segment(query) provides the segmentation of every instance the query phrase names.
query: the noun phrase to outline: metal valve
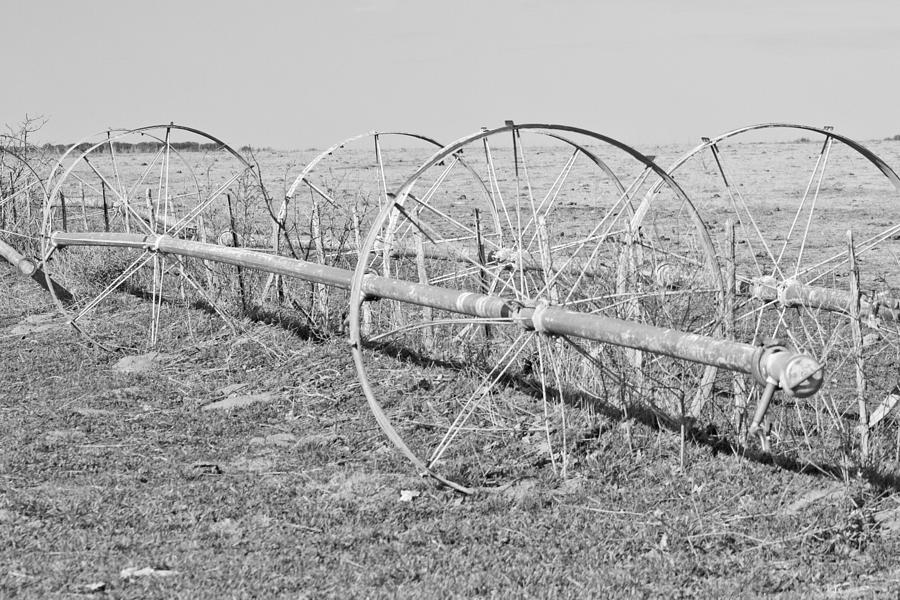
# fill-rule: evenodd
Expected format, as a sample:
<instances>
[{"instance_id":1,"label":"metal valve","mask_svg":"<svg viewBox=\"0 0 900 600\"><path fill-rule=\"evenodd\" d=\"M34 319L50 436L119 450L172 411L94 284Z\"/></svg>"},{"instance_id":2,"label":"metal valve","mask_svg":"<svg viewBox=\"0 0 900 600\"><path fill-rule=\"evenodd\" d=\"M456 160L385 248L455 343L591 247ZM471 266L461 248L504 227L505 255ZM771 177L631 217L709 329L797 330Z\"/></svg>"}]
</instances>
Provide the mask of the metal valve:
<instances>
[{"instance_id":1,"label":"metal valve","mask_svg":"<svg viewBox=\"0 0 900 600\"><path fill-rule=\"evenodd\" d=\"M812 396L820 389L824 380L823 368L814 357L804 354L800 354L790 348L784 340L770 340L761 345L754 357L752 375L765 387L759 402L749 429L749 434L753 435L757 433L776 389L780 389L790 397L804 398Z\"/></svg>"}]
</instances>

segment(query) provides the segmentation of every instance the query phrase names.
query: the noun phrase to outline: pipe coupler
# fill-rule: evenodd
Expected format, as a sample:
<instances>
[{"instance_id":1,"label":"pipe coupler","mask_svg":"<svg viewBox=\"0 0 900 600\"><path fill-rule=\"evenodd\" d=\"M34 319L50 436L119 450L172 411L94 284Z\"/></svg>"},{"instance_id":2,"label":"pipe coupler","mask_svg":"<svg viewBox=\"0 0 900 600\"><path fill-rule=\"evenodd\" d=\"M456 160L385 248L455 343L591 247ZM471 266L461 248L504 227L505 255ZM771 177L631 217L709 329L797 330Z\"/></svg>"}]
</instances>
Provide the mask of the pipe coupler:
<instances>
[{"instance_id":1,"label":"pipe coupler","mask_svg":"<svg viewBox=\"0 0 900 600\"><path fill-rule=\"evenodd\" d=\"M24 256L17 261L16 266L20 273L26 276L31 276L35 273L37 269L35 264L29 259Z\"/></svg>"},{"instance_id":2,"label":"pipe coupler","mask_svg":"<svg viewBox=\"0 0 900 600\"><path fill-rule=\"evenodd\" d=\"M824 380L823 368L815 358L806 354L799 353L788 347L785 343L776 340L767 343L760 347L754 356L752 367L752 375L763 386L774 383L789 396L804 398L814 395L821 387Z\"/></svg>"}]
</instances>

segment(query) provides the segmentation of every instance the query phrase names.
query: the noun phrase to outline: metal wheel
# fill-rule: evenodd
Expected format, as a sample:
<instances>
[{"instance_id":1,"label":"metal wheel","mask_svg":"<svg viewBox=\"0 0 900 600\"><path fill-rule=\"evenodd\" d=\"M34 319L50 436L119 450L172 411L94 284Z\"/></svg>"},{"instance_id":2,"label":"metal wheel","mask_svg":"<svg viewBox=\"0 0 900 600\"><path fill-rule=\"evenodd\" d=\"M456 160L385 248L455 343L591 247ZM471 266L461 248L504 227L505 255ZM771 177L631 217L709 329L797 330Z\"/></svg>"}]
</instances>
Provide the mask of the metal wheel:
<instances>
[{"instance_id":1,"label":"metal wheel","mask_svg":"<svg viewBox=\"0 0 900 600\"><path fill-rule=\"evenodd\" d=\"M188 127L171 124L108 132L100 139L73 146L54 171L53 186L43 211L43 227L45 272L73 293L74 300L56 302L75 327L101 345L139 349L155 346L162 337L176 339L192 335L197 329L222 327L222 317L231 325L233 313L248 307L254 300L252 290L258 288L257 274L230 267L179 257L165 257L155 251L154 241L160 234L232 246L251 245L267 231L270 220L256 172L240 154L210 135ZM208 318L186 323L166 318L168 311L180 304L205 309ZM107 232L132 234L132 248L79 245L79 239L96 244ZM57 248L53 233L64 232L71 238L65 247Z\"/></svg>"},{"instance_id":2,"label":"metal wheel","mask_svg":"<svg viewBox=\"0 0 900 600\"><path fill-rule=\"evenodd\" d=\"M27 257L34 258L39 254L42 209L46 195L45 178L49 169L44 169L46 160L41 156L28 156L28 148L23 148L21 153L0 145L0 236L16 250Z\"/></svg>"},{"instance_id":3,"label":"metal wheel","mask_svg":"<svg viewBox=\"0 0 900 600\"><path fill-rule=\"evenodd\" d=\"M330 147L313 158L293 181L276 213L270 245L277 254L339 268L354 269L360 245L374 219L400 186L419 164L442 145L431 138L413 133L373 131L346 139ZM309 325L320 333L342 329L347 313L347 295L342 291L304 282L269 276L264 286L263 297L301 312Z\"/></svg>"},{"instance_id":4,"label":"metal wheel","mask_svg":"<svg viewBox=\"0 0 900 600\"><path fill-rule=\"evenodd\" d=\"M865 456L896 459L897 446L893 434L869 441L867 433L897 401L897 366L900 362L900 270L898 266L900 223L896 209L900 179L883 160L861 145L828 129L788 124L764 124L732 131L705 141L676 162L669 171L690 194L716 237L717 251L723 264L736 263L734 307L728 335L741 341L756 342L776 338L824 362L828 378L822 392L807 401L786 400L771 408L768 422L758 423L764 447L834 464L844 464L853 447ZM741 430L754 429L753 414L760 391L741 377L719 383L720 402L712 405L720 414L706 414L706 418ZM847 231L851 231L860 280L854 281ZM725 224L733 221L736 241L729 242Z\"/></svg>"},{"instance_id":5,"label":"metal wheel","mask_svg":"<svg viewBox=\"0 0 900 600\"><path fill-rule=\"evenodd\" d=\"M595 425L596 412L610 412L666 424L680 421L696 402L703 403L716 369L524 328L512 318L480 319L414 305L422 300L411 296L405 303L363 297L364 281L369 274L498 297L515 306L557 306L711 335L721 330L721 280L712 243L701 220L682 191L648 158L613 139L566 125L508 125L460 139L433 155L399 190L395 199L378 217L363 244L351 291L351 344L362 385L376 418L396 445L423 471L458 487L485 485L541 463L564 475L577 463L579 446ZM642 214L649 227L638 228L637 209L654 175L666 178L670 184ZM691 286L675 288L682 279Z\"/></svg>"}]
</instances>

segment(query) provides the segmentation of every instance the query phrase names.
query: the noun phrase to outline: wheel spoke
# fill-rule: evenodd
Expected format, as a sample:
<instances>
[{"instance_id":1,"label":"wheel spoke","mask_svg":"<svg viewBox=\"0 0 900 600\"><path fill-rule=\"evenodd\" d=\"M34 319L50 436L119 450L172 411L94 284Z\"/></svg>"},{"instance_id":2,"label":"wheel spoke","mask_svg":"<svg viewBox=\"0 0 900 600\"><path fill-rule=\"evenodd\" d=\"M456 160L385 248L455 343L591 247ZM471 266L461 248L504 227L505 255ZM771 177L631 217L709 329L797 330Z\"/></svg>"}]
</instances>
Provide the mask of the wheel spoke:
<instances>
[{"instance_id":1,"label":"wheel spoke","mask_svg":"<svg viewBox=\"0 0 900 600\"><path fill-rule=\"evenodd\" d=\"M317 194L333 207L337 209L341 208L338 202L327 193L318 186L312 182L307 179L303 179L303 183L307 185L311 190Z\"/></svg>"},{"instance_id":2,"label":"wheel spoke","mask_svg":"<svg viewBox=\"0 0 900 600\"><path fill-rule=\"evenodd\" d=\"M401 327L396 328L374 336L371 336L366 340L371 343L381 342L382 340L420 329L437 327L443 325L462 325L466 327L474 325L508 325L512 323L511 319L464 318L463 318L447 318L443 319L432 319L427 322L407 324Z\"/></svg>"},{"instance_id":3,"label":"wheel spoke","mask_svg":"<svg viewBox=\"0 0 900 600\"><path fill-rule=\"evenodd\" d=\"M514 231L514 227L507 207L502 195L497 177L496 169L488 140L485 138L483 142L487 167L489 184L492 194L492 200L495 205L498 203L502 207L506 222L510 232ZM502 246L502 237L499 242ZM496 194L496 198L493 198L493 194Z\"/></svg>"},{"instance_id":4,"label":"wheel spoke","mask_svg":"<svg viewBox=\"0 0 900 600\"><path fill-rule=\"evenodd\" d=\"M537 214L541 216L546 217L550 214L566 180L573 167L581 150L577 147L569 157L566 163L549 190L538 206L537 210ZM535 230L525 249L530 250L538 234ZM535 219L533 218L526 223L525 228L526 232L535 223Z\"/></svg>"},{"instance_id":5,"label":"wheel spoke","mask_svg":"<svg viewBox=\"0 0 900 600\"><path fill-rule=\"evenodd\" d=\"M819 153L800 202L776 260L776 264L780 265L788 244L802 213L810 191L823 158L830 146L831 137L827 139Z\"/></svg>"},{"instance_id":6,"label":"wheel spoke","mask_svg":"<svg viewBox=\"0 0 900 600\"><path fill-rule=\"evenodd\" d=\"M834 263L829 268L818 273L815 277L808 279L808 283L812 284L829 275L835 272L835 270L848 264L849 260L849 256L848 251L844 250L806 268L795 275L795 278L803 277L821 268L830 263ZM900 223L889 228L863 241L856 245L855 254L858 257L874 250L883 242L896 236L900 231Z\"/></svg>"},{"instance_id":7,"label":"wheel spoke","mask_svg":"<svg viewBox=\"0 0 900 600\"><path fill-rule=\"evenodd\" d=\"M234 319L221 308L218 303L212 301L212 300L204 289L184 267L184 258L177 257L179 269L179 274L201 297L216 313L226 324L234 335L237 333L237 328L234 323Z\"/></svg>"},{"instance_id":8,"label":"wheel spoke","mask_svg":"<svg viewBox=\"0 0 900 600\"><path fill-rule=\"evenodd\" d=\"M649 173L648 167L619 197L606 214L588 235L586 239L593 239L604 226L606 228L600 236L584 266L569 287L569 292L563 301L563 305L569 302L574 294L578 292L580 283L584 279L588 266L596 259L597 255L609 237L613 227L618 224L624 213L625 208L630 204L630 194L640 187ZM541 292L544 293L567 268L571 262L582 250L586 246L586 242L579 245L564 264L558 270L554 277L546 283Z\"/></svg>"},{"instance_id":9,"label":"wheel spoke","mask_svg":"<svg viewBox=\"0 0 900 600\"><path fill-rule=\"evenodd\" d=\"M166 235L176 236L187 227L206 209L219 197L236 181L237 181L243 173L239 173L234 175L217 189L205 200L194 208L178 221L165 231Z\"/></svg>"},{"instance_id":10,"label":"wheel spoke","mask_svg":"<svg viewBox=\"0 0 900 600\"><path fill-rule=\"evenodd\" d=\"M164 229L169 221L169 205L170 201L169 192L170 151L170 139L171 129L167 127L164 142L165 153L159 185L155 215L160 215L160 204L162 201L163 207L163 215L161 221Z\"/></svg>"},{"instance_id":11,"label":"wheel spoke","mask_svg":"<svg viewBox=\"0 0 900 600\"><path fill-rule=\"evenodd\" d=\"M733 211L737 217L744 239L747 243L759 276L765 275L759 263L753 246L751 242L751 237L744 219L744 214L748 218L757 238L761 243L780 276L780 270L766 242L740 192L733 188L732 184L725 172L717 145L713 144L708 147L713 155L724 186L731 202ZM741 208L737 205L740 200Z\"/></svg>"},{"instance_id":12,"label":"wheel spoke","mask_svg":"<svg viewBox=\"0 0 900 600\"><path fill-rule=\"evenodd\" d=\"M455 165L459 163L459 156L454 156L453 160L446 167L428 189L421 199L414 194L410 193L406 196L414 201L420 208L416 209L417 214L425 209L440 218L448 221L461 229L471 236L475 237L475 231L459 222L448 215L432 206L431 201L437 191L448 176ZM391 223L389 228L388 235L393 235L393 232L396 227L396 223ZM403 237L410 232L409 225L408 227L399 233L399 237ZM398 209L402 208L395 200L395 205Z\"/></svg>"},{"instance_id":13,"label":"wheel spoke","mask_svg":"<svg viewBox=\"0 0 900 600\"><path fill-rule=\"evenodd\" d=\"M379 141L379 136L377 133L374 135L375 153L379 171L381 184L381 190L383 194L383 203L379 201L379 210L389 203L389 195L383 159Z\"/></svg>"},{"instance_id":14,"label":"wheel spoke","mask_svg":"<svg viewBox=\"0 0 900 600\"><path fill-rule=\"evenodd\" d=\"M544 422L544 431L548 450L553 468L556 473L559 470L553 450L553 441L551 436L550 415L546 378L547 369L545 364L544 349L544 336L538 336L537 341L539 364L539 376L541 389L542 403ZM557 389L557 393L562 397L562 392L561 387ZM565 444L562 451L565 452Z\"/></svg>"},{"instance_id":15,"label":"wheel spoke","mask_svg":"<svg viewBox=\"0 0 900 600\"><path fill-rule=\"evenodd\" d=\"M486 376L482 378L481 383L465 402L462 409L451 424L438 444L427 463L428 468L432 469L441 458L476 410L505 375L514 362L536 334L532 332L524 332L519 334L491 371Z\"/></svg>"},{"instance_id":16,"label":"wheel spoke","mask_svg":"<svg viewBox=\"0 0 900 600\"><path fill-rule=\"evenodd\" d=\"M148 262L155 255L149 251L145 251L136 259L111 283L105 288L73 317L72 322L77 321L94 308Z\"/></svg>"},{"instance_id":17,"label":"wheel spoke","mask_svg":"<svg viewBox=\"0 0 900 600\"><path fill-rule=\"evenodd\" d=\"M438 247L442 245L440 233L435 230L428 224L422 221L418 221L411 216L408 211L404 210L399 204L395 204L397 210L409 224L422 234L431 245ZM479 264L477 261L459 251L453 244L445 246L450 255L460 261L468 264L478 272L482 273L488 276L493 280L498 280L498 283L503 283L495 273L484 265ZM389 253L389 247L385 246L385 253ZM520 290L516 290L517 298L520 294ZM450 221L456 224L455 220Z\"/></svg>"},{"instance_id":18,"label":"wheel spoke","mask_svg":"<svg viewBox=\"0 0 900 600\"><path fill-rule=\"evenodd\" d=\"M109 182L88 159L85 155L83 160L100 179L106 187L111 189L118 200L118 206L120 206L122 211L125 216L126 230L130 231L130 220L126 217L129 215L134 216L138 223L145 229L147 233L154 233L150 227L144 220L139 213L137 213L124 196L112 186Z\"/></svg>"},{"instance_id":19,"label":"wheel spoke","mask_svg":"<svg viewBox=\"0 0 900 600\"><path fill-rule=\"evenodd\" d=\"M819 175L816 187L811 204L798 255L794 273L796 277L801 268L803 253L809 236L809 232L822 183L833 139L829 136L826 140L825 145L824 158L822 162L822 168Z\"/></svg>"},{"instance_id":20,"label":"wheel spoke","mask_svg":"<svg viewBox=\"0 0 900 600\"><path fill-rule=\"evenodd\" d=\"M125 192L125 188L122 183L119 173L117 158L115 150L115 144L111 137L111 133L107 133L109 151L116 185L115 190L120 191L123 195Z\"/></svg>"},{"instance_id":21,"label":"wheel spoke","mask_svg":"<svg viewBox=\"0 0 900 600\"><path fill-rule=\"evenodd\" d=\"M144 182L151 171L156 165L157 160L162 156L162 148L156 152L156 153L148 162L146 168L131 187L128 193L128 197L136 197L139 188ZM103 192L94 188L94 189L98 194Z\"/></svg>"},{"instance_id":22,"label":"wheel spoke","mask_svg":"<svg viewBox=\"0 0 900 600\"><path fill-rule=\"evenodd\" d=\"M39 185L39 181L35 181L22 187L15 191L11 194L7 196L0 198L0 207L6 206L16 199L24 195L27 195L29 191Z\"/></svg>"},{"instance_id":23,"label":"wheel spoke","mask_svg":"<svg viewBox=\"0 0 900 600\"><path fill-rule=\"evenodd\" d=\"M161 313L165 275L165 258L158 253L154 253L153 258L152 291L151 289L151 307L150 346L155 347L158 341L159 327Z\"/></svg>"}]
</instances>

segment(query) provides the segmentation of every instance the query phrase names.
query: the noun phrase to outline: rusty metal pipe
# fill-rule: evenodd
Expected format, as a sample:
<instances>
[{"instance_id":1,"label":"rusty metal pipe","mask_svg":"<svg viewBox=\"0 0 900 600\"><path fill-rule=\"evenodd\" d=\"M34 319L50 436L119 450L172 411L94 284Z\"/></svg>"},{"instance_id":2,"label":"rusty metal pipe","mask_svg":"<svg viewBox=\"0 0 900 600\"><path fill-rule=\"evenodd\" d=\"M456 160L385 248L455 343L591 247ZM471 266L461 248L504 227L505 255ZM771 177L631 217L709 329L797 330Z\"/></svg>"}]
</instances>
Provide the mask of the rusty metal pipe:
<instances>
[{"instance_id":1,"label":"rusty metal pipe","mask_svg":"<svg viewBox=\"0 0 900 600\"><path fill-rule=\"evenodd\" d=\"M773 276L754 277L740 284L740 291L744 294L769 302L773 301L783 307L803 307L831 312L836 312L849 315L853 295L847 290L834 289L822 286L808 285L796 280L777 281ZM869 318L876 318L888 321L900 321L900 299L885 293L870 295L864 295L860 300L859 316L864 319Z\"/></svg>"},{"instance_id":2,"label":"rusty metal pipe","mask_svg":"<svg viewBox=\"0 0 900 600\"><path fill-rule=\"evenodd\" d=\"M798 397L810 396L820 388L823 379L822 370L817 360L782 347L764 348L747 344L547 305L525 307L500 297L395 279L370 274L363 277L362 290L367 297L388 299L476 317L499 319L508 318L526 328L553 335L572 336L649 352L750 374L764 385L774 380ZM174 254L244 267L346 289L350 288L353 273L347 270L240 248L227 247L166 236L116 233L56 233L50 237L55 246L96 246L133 248Z\"/></svg>"},{"instance_id":3,"label":"rusty metal pipe","mask_svg":"<svg viewBox=\"0 0 900 600\"><path fill-rule=\"evenodd\" d=\"M801 307L850 315L850 307L854 296L847 290L836 289L825 286L807 284L795 279L780 280L772 276L755 276L753 277L740 277L736 289L736 294L772 303L779 307ZM900 321L900 298L885 292L863 294L860 303L859 317L863 319L879 319L892 322ZM646 270L642 271L643 276L652 276L659 285L681 289L697 281L697 274L684 272L676 266L663 263L658 266L654 274Z\"/></svg>"},{"instance_id":4,"label":"rusty metal pipe","mask_svg":"<svg viewBox=\"0 0 900 600\"><path fill-rule=\"evenodd\" d=\"M33 262L20 253L12 247L0 240L0 255L13 266L22 274L27 276L31 276L36 272L36 267Z\"/></svg>"},{"instance_id":5,"label":"rusty metal pipe","mask_svg":"<svg viewBox=\"0 0 900 600\"><path fill-rule=\"evenodd\" d=\"M129 248L149 250L244 267L274 274L300 278L308 281L349 290L352 272L342 269L241 248L229 247L160 235L151 235L107 232L89 232L73 233L57 232L51 235L51 243L57 247L72 246L92 246Z\"/></svg>"},{"instance_id":6,"label":"rusty metal pipe","mask_svg":"<svg viewBox=\"0 0 900 600\"><path fill-rule=\"evenodd\" d=\"M0 239L0 256L12 265L23 275L30 277L37 283L46 289L48 286L48 279L43 271L33 261L26 257L4 242ZM69 292L52 279L49 279L50 283L53 287L57 297L62 301L69 301L72 297L70 292Z\"/></svg>"}]
</instances>

